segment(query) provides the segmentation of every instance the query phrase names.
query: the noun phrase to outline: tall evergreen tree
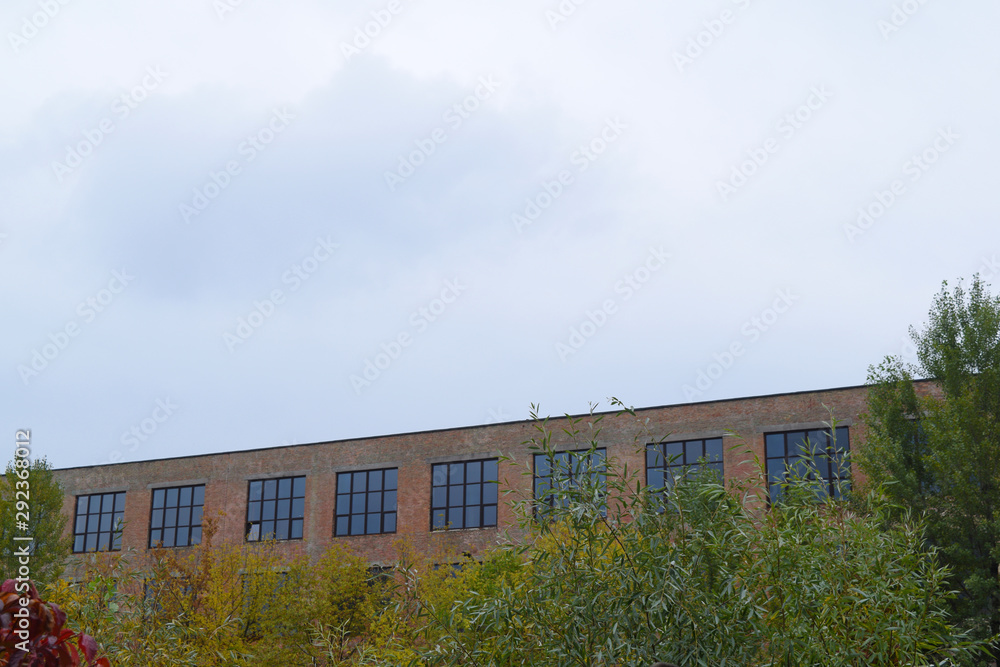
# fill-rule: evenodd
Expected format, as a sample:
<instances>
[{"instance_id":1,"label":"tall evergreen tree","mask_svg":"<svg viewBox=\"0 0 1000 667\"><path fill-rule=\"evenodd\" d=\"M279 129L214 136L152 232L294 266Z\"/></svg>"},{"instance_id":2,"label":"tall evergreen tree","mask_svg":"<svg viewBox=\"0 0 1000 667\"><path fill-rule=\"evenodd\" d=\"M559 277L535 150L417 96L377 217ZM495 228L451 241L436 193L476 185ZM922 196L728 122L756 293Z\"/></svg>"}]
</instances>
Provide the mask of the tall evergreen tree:
<instances>
[{"instance_id":1,"label":"tall evergreen tree","mask_svg":"<svg viewBox=\"0 0 1000 667\"><path fill-rule=\"evenodd\" d=\"M908 364L893 356L870 369L866 445L859 458L863 469L874 483L892 482L885 488L902 507L919 511L926 517L929 537L953 572L953 584L961 593L954 606L959 618L981 638L1000 634L1000 413L1000 298L989 294L987 285L976 275L967 292L960 283L949 292L945 282L930 311L929 320L920 332L911 326L910 335L916 347L917 364ZM914 377L933 380L925 392L913 384ZM994 660L1000 658L1000 645L994 645Z\"/></svg>"},{"instance_id":2,"label":"tall evergreen tree","mask_svg":"<svg viewBox=\"0 0 1000 667\"><path fill-rule=\"evenodd\" d=\"M62 512L64 495L61 487L56 480L47 461L43 458L30 461L28 480L22 480L17 474L13 462L8 462L5 474L0 479L0 580L16 577L19 566L19 557L15 552L25 544L31 544L30 564L30 576L33 581L41 583L50 583L62 575L65 560L71 549L70 539L64 536L65 522ZM18 529L17 524L24 517L18 517L17 500L25 500L25 490L28 516L27 531ZM34 538L32 542L15 541L13 537L28 535Z\"/></svg>"}]
</instances>

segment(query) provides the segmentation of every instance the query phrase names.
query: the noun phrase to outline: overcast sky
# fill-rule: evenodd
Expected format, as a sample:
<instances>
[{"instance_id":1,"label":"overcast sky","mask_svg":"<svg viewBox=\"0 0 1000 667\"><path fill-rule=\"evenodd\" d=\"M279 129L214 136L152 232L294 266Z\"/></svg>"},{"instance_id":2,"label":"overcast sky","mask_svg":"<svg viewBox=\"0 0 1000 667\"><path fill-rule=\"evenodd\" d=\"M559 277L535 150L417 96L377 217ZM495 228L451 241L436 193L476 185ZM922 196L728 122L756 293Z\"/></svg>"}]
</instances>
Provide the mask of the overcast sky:
<instances>
[{"instance_id":1,"label":"overcast sky","mask_svg":"<svg viewBox=\"0 0 1000 667\"><path fill-rule=\"evenodd\" d=\"M986 0L879 0L808 3L797 0L630 1L626 0L378 0L351 2L235 0L7 0L0 9L0 267L2 324L0 422L12 448L15 428L31 428L34 453L64 467L273 446L524 419L535 402L544 414L580 413L613 395L637 407L863 384L870 364L906 349L907 326L922 323L942 280L1000 275L998 220L1000 4Z\"/></svg>"}]
</instances>

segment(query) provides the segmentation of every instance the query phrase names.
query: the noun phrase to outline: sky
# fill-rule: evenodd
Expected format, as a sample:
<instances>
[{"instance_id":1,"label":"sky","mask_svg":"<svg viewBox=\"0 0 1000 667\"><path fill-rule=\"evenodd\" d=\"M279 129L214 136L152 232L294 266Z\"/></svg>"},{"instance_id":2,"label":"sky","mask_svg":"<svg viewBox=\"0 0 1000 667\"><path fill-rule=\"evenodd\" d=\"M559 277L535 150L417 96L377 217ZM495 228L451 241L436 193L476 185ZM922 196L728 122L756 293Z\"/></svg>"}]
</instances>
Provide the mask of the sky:
<instances>
[{"instance_id":1,"label":"sky","mask_svg":"<svg viewBox=\"0 0 1000 667\"><path fill-rule=\"evenodd\" d=\"M545 416L608 408L609 396L642 407L864 384L869 366L892 354L912 358L907 327L922 325L941 282L1000 275L998 213L1000 6L991 1L879 0L808 3L795 0L503 0L240 1L7 0L0 9L0 430L13 450L16 429L31 429L31 451L59 468L306 443L526 419L534 403Z\"/></svg>"}]
</instances>

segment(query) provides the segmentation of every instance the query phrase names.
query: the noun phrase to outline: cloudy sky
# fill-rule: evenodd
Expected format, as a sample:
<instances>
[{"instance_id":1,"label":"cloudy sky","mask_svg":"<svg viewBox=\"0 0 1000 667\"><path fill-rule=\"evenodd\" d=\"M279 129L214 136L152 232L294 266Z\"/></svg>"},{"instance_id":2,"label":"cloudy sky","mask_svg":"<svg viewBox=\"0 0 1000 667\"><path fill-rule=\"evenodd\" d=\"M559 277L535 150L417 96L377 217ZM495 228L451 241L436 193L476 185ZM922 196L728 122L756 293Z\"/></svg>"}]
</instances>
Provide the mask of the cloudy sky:
<instances>
[{"instance_id":1,"label":"cloudy sky","mask_svg":"<svg viewBox=\"0 0 1000 667\"><path fill-rule=\"evenodd\" d=\"M544 414L579 413L612 395L638 407L862 384L869 365L889 354L906 354L906 327L922 323L942 280L1000 275L997 185L1000 6L991 1L881 0L805 3L798 0L503 0L390 0L266 2L262 0L7 0L0 9L0 200L1 425L12 447L16 428L31 428L34 452L61 468L524 419L535 402Z\"/></svg>"}]
</instances>

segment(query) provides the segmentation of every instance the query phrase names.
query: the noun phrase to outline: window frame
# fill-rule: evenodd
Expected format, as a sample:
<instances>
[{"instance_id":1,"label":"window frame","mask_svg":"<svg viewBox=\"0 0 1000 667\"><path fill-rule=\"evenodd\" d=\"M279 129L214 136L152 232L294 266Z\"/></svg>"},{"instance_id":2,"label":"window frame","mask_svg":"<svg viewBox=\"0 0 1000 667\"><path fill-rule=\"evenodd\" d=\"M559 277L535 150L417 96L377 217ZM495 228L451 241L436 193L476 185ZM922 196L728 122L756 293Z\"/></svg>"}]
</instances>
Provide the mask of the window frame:
<instances>
[{"instance_id":1,"label":"window frame","mask_svg":"<svg viewBox=\"0 0 1000 667\"><path fill-rule=\"evenodd\" d=\"M271 539L282 542L300 540L304 540L304 522L306 483L307 475L292 475L248 480L247 503L244 539L245 543L258 543ZM272 519L263 519L267 502L274 502L274 514ZM283 521L287 521L287 537L278 537L278 524ZM287 516L279 517L280 502L288 499ZM281 481L289 481L289 496L279 495L281 491ZM265 497L267 487L270 482L274 482L274 498ZM276 530L272 533L263 533L264 523L273 523ZM301 500L301 516L295 516L295 500ZM260 484L260 497L256 499L253 496L254 484ZM302 495L296 495L296 480L302 480ZM250 517L255 504L259 509L256 520ZM300 533L298 537L293 536L296 523ZM253 527L257 527L257 533L253 532Z\"/></svg>"},{"instance_id":2,"label":"window frame","mask_svg":"<svg viewBox=\"0 0 1000 667\"><path fill-rule=\"evenodd\" d=\"M646 443L646 483L648 487L664 491L670 489L681 476L688 474L691 468L696 468L699 472L707 468L718 470L720 484L725 482L724 441L723 436L708 437ZM710 459L708 452L709 442L718 441L719 452L718 459ZM701 455L694 457L688 456L688 444L700 443ZM652 476L656 470L662 471L662 484L655 484ZM671 446L681 445L681 451L677 453L668 453ZM676 470L681 474L673 474Z\"/></svg>"},{"instance_id":3,"label":"window frame","mask_svg":"<svg viewBox=\"0 0 1000 667\"><path fill-rule=\"evenodd\" d=\"M356 537L368 535L396 534L398 527L399 509L399 467L393 467L355 470L345 470L336 472L334 502L333 537ZM354 496L364 494L364 512L354 512ZM355 475L365 475L365 491L355 491ZM381 473L380 489L375 490L370 489L372 479L371 474L377 472ZM353 533L355 516L363 517L363 532ZM378 515L379 530L375 532L368 532L370 518ZM395 484L393 488L386 488L386 474L389 470L395 473ZM368 510L374 493L379 493L379 510ZM342 491L341 482L344 475L350 476L351 489L346 492ZM395 494L393 509L386 510L386 494L391 492ZM339 533L340 521L343 517L347 519L347 533ZM340 497L345 497L348 503L347 512L341 512ZM387 515L392 515L392 530L385 530Z\"/></svg>"},{"instance_id":4,"label":"window frame","mask_svg":"<svg viewBox=\"0 0 1000 667\"><path fill-rule=\"evenodd\" d=\"M203 527L205 483L159 487L150 490L150 510L147 540L147 549L160 548L183 548L200 545ZM187 544L178 545L176 540L177 530L182 526L177 520L179 514L182 509L189 509L188 520L187 524L182 527L187 527L188 533ZM166 525L166 514L171 509L176 509L173 529L175 530L173 544L168 546L163 543L163 533L168 529ZM189 503L185 505L180 504L183 489L191 489L191 498ZM176 490L178 504L171 506L167 505L170 490ZM154 527L154 515L157 510L162 511L159 528ZM196 506L202 510L197 524L191 522ZM163 493L163 507L156 508L156 493ZM153 543L153 533L156 529L161 531L161 539ZM195 504L196 490L201 487L201 504ZM196 527L198 531L198 542L194 541L191 536Z\"/></svg>"},{"instance_id":5,"label":"window frame","mask_svg":"<svg viewBox=\"0 0 1000 667\"><path fill-rule=\"evenodd\" d=\"M126 490L84 494L75 495L74 512L72 553L94 553L120 551L124 526L124 517L126 498ZM92 499L96 497L100 499L99 511L95 514L90 512ZM104 497L112 496L110 511L103 511ZM105 515L110 515L110 524L107 530L102 530L101 526ZM82 498L87 498L87 512L80 514L80 502ZM101 535L108 535L107 548L102 549ZM80 533L79 524L81 516L87 517L84 524L84 530ZM96 530L90 530L91 517L96 517ZM88 548L89 537L95 535L94 548ZM83 548L77 549L77 539L83 537ZM121 499L121 509L117 510L119 495Z\"/></svg>"},{"instance_id":6,"label":"window frame","mask_svg":"<svg viewBox=\"0 0 1000 667\"><path fill-rule=\"evenodd\" d=\"M589 447L580 449L534 453L532 459L532 488L533 510L534 517L538 520L540 508L543 513L555 509L555 495L550 493L545 499L540 499L538 491L540 479L553 480L555 457L562 454L568 454L567 462L572 462L574 458L579 459L581 454L589 454L588 459L600 453L602 458L602 463L597 470L592 469L589 475L598 474L605 496L607 495L607 447ZM539 468L538 463L540 457L550 459L548 475L538 475ZM566 483L568 489L575 485L574 466L570 465L567 470L569 474ZM607 507L605 503L600 510L606 515ZM547 491L554 488L550 481ZM593 469L592 460L589 464Z\"/></svg>"},{"instance_id":7,"label":"window frame","mask_svg":"<svg viewBox=\"0 0 1000 667\"><path fill-rule=\"evenodd\" d=\"M840 425L833 428L829 426L764 432L764 462L767 479L768 505L773 504L776 500L773 493L787 478L790 458L815 460L818 455L825 456L828 473L826 477L819 470L823 482L821 486L825 492L824 497L843 498L843 491L850 491L852 478L850 459L850 425ZM806 441L814 448L808 457L799 454L789 457L789 435L797 435L804 434L799 445L801 453ZM785 461L784 473L776 480L772 476L771 461ZM772 438L782 436L782 455L772 455ZM824 437L823 451L819 452L818 444L811 439L813 433L821 433ZM832 474L836 467L837 475ZM840 432L847 437L841 438Z\"/></svg>"},{"instance_id":8,"label":"window frame","mask_svg":"<svg viewBox=\"0 0 1000 667\"><path fill-rule=\"evenodd\" d=\"M487 457L474 459L434 463L431 467L431 489L429 507L429 524L431 532L443 532L461 530L494 529L499 525L499 457ZM469 464L479 464L479 481L469 482ZM462 526L453 526L453 522L448 520L453 510L461 510ZM468 526L469 511L478 508L478 525ZM453 483L452 466L462 466L461 482ZM469 502L469 488L478 486L479 502ZM461 504L452 504L452 491L456 488L461 488ZM486 463L493 463L495 479L487 480ZM444 489L444 505L440 504L435 498L435 490ZM493 484L492 501L487 502L486 488L488 484ZM439 470L445 468L442 482L438 484ZM436 517L443 512L444 524L438 524ZM492 514L492 522L487 521Z\"/></svg>"}]
</instances>

